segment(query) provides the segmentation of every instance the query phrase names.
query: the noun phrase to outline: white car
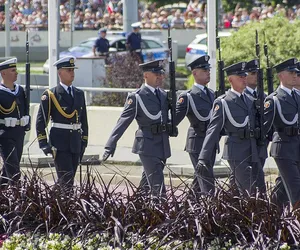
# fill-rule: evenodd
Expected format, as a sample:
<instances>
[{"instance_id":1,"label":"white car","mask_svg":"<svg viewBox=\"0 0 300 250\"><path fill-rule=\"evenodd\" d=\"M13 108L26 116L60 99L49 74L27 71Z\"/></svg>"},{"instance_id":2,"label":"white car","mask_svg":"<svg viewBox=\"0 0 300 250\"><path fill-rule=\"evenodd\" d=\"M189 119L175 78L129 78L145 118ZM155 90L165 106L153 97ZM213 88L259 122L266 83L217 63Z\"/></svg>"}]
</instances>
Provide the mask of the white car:
<instances>
[{"instance_id":1,"label":"white car","mask_svg":"<svg viewBox=\"0 0 300 250\"><path fill-rule=\"evenodd\" d=\"M196 35L196 38L187 46L186 51L185 60L185 64L187 65L198 57L202 56L207 54L208 47L207 46L207 33L202 34ZM231 35L231 32L219 32L218 35L222 40L222 37L227 37Z\"/></svg>"},{"instance_id":2,"label":"white car","mask_svg":"<svg viewBox=\"0 0 300 250\"><path fill-rule=\"evenodd\" d=\"M164 59L168 58L168 50L163 43L159 40L149 36L142 36L142 52L145 63L146 62L151 60ZM77 46L72 47L67 50L60 53L60 58L64 57L69 55L74 56L77 58L82 57L94 57L92 50L95 42L98 37L93 37L83 41ZM112 52L117 52L117 53L126 51L126 37L120 33L119 35L109 36L105 37L110 41L110 47L109 51ZM44 73L49 73L49 63L48 58L43 66Z\"/></svg>"}]
</instances>

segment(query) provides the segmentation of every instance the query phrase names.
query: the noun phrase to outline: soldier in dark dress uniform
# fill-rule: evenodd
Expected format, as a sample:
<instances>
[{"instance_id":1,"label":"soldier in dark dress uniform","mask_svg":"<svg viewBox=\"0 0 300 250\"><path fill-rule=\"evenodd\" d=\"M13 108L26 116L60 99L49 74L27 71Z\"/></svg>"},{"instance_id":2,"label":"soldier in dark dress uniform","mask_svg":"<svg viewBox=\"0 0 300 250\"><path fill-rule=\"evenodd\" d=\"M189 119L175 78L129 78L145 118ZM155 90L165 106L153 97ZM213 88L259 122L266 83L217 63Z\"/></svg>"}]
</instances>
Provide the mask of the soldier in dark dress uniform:
<instances>
[{"instance_id":1,"label":"soldier in dark dress uniform","mask_svg":"<svg viewBox=\"0 0 300 250\"><path fill-rule=\"evenodd\" d=\"M18 181L20 177L20 162L22 154L25 132L30 119L28 115L24 115L28 113L24 89L19 85L15 83L18 74L16 66L17 58L13 58L0 63L0 71L2 79L0 86L0 154L3 161L2 176L1 174L0 184L5 184L14 181Z\"/></svg>"},{"instance_id":2,"label":"soldier in dark dress uniform","mask_svg":"<svg viewBox=\"0 0 300 250\"><path fill-rule=\"evenodd\" d=\"M264 193L265 189L264 174L258 155L255 134L255 122L256 110L254 106L253 100L248 97L243 92L246 86L246 76L247 74L245 70L246 62L241 62L224 68L227 74L231 87L225 94L217 98L213 105L213 111L200 154L198 164L200 168L212 168L211 162L211 157L217 147L222 129L224 129L227 136L224 147L223 154L223 159L227 160L233 173L234 179L241 192L246 191L252 193L257 188Z\"/></svg>"},{"instance_id":3,"label":"soldier in dark dress uniform","mask_svg":"<svg viewBox=\"0 0 300 250\"><path fill-rule=\"evenodd\" d=\"M196 172L199 154L200 153L205 136L206 130L210 120L212 107L214 100L214 91L210 89L206 86L210 80L210 71L209 56L205 55L200 57L188 64L192 71L195 82L191 90L184 92L179 95L176 106L176 124L179 124L183 120L186 115L190 122L190 126L188 129L185 149L189 154L195 170L193 185L194 192L208 192L214 189L214 179L213 168L202 169L202 172ZM210 161L210 165L214 165L216 152L213 152Z\"/></svg>"},{"instance_id":4,"label":"soldier in dark dress uniform","mask_svg":"<svg viewBox=\"0 0 300 250\"><path fill-rule=\"evenodd\" d=\"M40 147L46 155L52 154L53 156L59 182L62 186L73 187L74 179L79 162L83 155L88 142L88 124L84 92L73 86L75 63L74 65L75 57L66 57L55 62L53 66L57 66L60 83L55 87L44 92L41 98L41 102L37 117L36 126L36 130ZM51 129L49 134L49 138L47 138L46 128L51 119Z\"/></svg>"},{"instance_id":5,"label":"soldier in dark dress uniform","mask_svg":"<svg viewBox=\"0 0 300 250\"><path fill-rule=\"evenodd\" d=\"M258 62L257 58L247 62L246 69L246 70L248 74L246 77L246 87L244 91L244 93L248 95L248 97L253 98L253 100L257 109L257 124L255 124L259 127L260 125L259 120L260 122L259 111L259 105L257 88L258 72ZM269 140L266 138L264 142L260 144L258 144L258 148L259 156L261 162L261 166L264 167L265 163L266 160L268 156L267 149L269 144ZM265 99L267 95L263 92L263 100Z\"/></svg>"},{"instance_id":6,"label":"soldier in dark dress uniform","mask_svg":"<svg viewBox=\"0 0 300 250\"><path fill-rule=\"evenodd\" d=\"M138 154L143 166L143 172L140 187L147 190L150 189L152 194L156 196L164 195L166 191L165 188L163 171L167 158L171 157L168 129L168 113L169 109L167 97L167 93L160 88L164 77L163 60L157 60L142 64L140 66L144 73L145 83L136 91L128 95L123 111L105 146L105 151L103 155L104 162L109 156L113 156L117 146L117 142L134 119L137 121L139 127L135 134L135 138L132 150L133 153Z\"/></svg>"},{"instance_id":7,"label":"soldier in dark dress uniform","mask_svg":"<svg viewBox=\"0 0 300 250\"><path fill-rule=\"evenodd\" d=\"M293 89L297 82L297 74L299 71L297 67L297 58L291 58L275 66L276 71L280 82L279 88L267 97L264 104L265 116L266 130L270 129L273 125L274 131L271 147L270 154L274 159L279 169L280 177L276 180L276 184L273 193L273 199L280 205L286 205L285 193L281 191L283 185L284 187L290 202L295 207L299 206L300 196L300 151L299 128L299 116L300 100L299 98Z\"/></svg>"}]
</instances>

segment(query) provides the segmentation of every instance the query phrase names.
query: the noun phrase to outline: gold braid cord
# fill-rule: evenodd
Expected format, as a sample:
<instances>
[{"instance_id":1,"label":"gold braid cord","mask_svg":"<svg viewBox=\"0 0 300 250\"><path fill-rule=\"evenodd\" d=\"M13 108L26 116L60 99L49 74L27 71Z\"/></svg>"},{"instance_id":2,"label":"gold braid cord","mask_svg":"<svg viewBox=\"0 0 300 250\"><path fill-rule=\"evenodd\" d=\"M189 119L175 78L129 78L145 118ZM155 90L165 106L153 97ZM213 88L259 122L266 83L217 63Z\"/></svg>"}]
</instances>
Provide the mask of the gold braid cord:
<instances>
[{"instance_id":1,"label":"gold braid cord","mask_svg":"<svg viewBox=\"0 0 300 250\"><path fill-rule=\"evenodd\" d=\"M7 115L12 113L15 109L17 105L16 106L16 101L14 101L11 106L10 108L6 109L1 105L0 106L0 112L3 114Z\"/></svg>"},{"instance_id":2,"label":"gold braid cord","mask_svg":"<svg viewBox=\"0 0 300 250\"><path fill-rule=\"evenodd\" d=\"M75 110L70 114L65 113L59 104L53 92L51 92L48 88L47 92L48 91L49 98L49 102L50 102L50 97L53 102L53 103L60 114L64 117L68 119L70 119L74 117L75 114L76 116L76 123L78 123L78 112L79 111ZM49 109L49 117L50 115L50 108ZM50 105L49 103L49 108L50 107L51 107ZM49 119L48 120L49 122Z\"/></svg>"}]
</instances>

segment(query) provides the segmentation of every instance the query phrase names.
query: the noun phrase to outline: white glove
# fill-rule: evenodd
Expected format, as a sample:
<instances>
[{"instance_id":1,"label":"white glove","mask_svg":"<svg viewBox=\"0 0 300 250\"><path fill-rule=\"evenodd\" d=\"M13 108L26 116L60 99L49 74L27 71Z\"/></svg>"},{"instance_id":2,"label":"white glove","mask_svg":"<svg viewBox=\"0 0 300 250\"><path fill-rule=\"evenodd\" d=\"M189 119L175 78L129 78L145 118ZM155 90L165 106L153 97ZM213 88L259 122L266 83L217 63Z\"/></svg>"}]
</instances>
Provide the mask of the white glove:
<instances>
[{"instance_id":1,"label":"white glove","mask_svg":"<svg viewBox=\"0 0 300 250\"><path fill-rule=\"evenodd\" d=\"M27 115L25 116L24 117L26 122L25 126L29 124L30 118L31 117Z\"/></svg>"},{"instance_id":2,"label":"white glove","mask_svg":"<svg viewBox=\"0 0 300 250\"><path fill-rule=\"evenodd\" d=\"M20 126L22 126L22 127L26 126L26 120L24 116L20 119Z\"/></svg>"},{"instance_id":3,"label":"white glove","mask_svg":"<svg viewBox=\"0 0 300 250\"><path fill-rule=\"evenodd\" d=\"M24 127L25 126L29 123L29 116L23 116L20 120L20 126Z\"/></svg>"}]
</instances>

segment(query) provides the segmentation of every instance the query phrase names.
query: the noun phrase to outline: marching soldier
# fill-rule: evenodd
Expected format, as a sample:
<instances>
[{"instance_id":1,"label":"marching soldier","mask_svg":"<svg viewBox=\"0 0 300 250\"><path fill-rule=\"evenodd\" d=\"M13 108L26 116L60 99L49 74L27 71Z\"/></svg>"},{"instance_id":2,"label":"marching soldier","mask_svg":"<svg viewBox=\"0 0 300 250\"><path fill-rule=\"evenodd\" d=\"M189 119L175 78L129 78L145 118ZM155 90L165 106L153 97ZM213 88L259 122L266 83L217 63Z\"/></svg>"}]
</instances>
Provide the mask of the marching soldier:
<instances>
[{"instance_id":1,"label":"marching soldier","mask_svg":"<svg viewBox=\"0 0 300 250\"><path fill-rule=\"evenodd\" d=\"M169 142L168 125L168 109L169 111L167 96L166 92L160 88L163 80L164 72L162 59L140 64L140 66L144 73L145 84L135 92L128 95L123 111L105 146L105 151L103 155L103 161L107 160L108 156L113 156L119 139L135 118L139 127L135 134L135 138L132 150L133 153L138 154L143 166L143 172L140 187L146 190L150 189L153 195L157 196L166 194L163 171L167 159L171 155Z\"/></svg>"},{"instance_id":2,"label":"marching soldier","mask_svg":"<svg viewBox=\"0 0 300 250\"><path fill-rule=\"evenodd\" d=\"M203 169L201 173L197 173L197 166L199 154L200 153L205 136L206 130L209 123L214 97L214 92L206 86L210 80L210 71L209 56L205 55L198 58L188 65L191 69L195 82L191 90L183 93L178 97L176 108L176 124L179 124L186 115L190 122L190 126L188 129L185 149L189 154L191 160L195 170L193 185L194 191L198 192L201 191L206 193L214 189L214 179L213 168ZM215 161L215 152L213 152L209 161L211 166L213 166Z\"/></svg>"},{"instance_id":3,"label":"marching soldier","mask_svg":"<svg viewBox=\"0 0 300 250\"><path fill-rule=\"evenodd\" d=\"M94 56L107 56L108 54L110 45L108 40L106 38L106 34L107 30L104 28L103 28L99 30L99 34L100 36L95 42L94 47L93 45L93 50Z\"/></svg>"},{"instance_id":4,"label":"marching soldier","mask_svg":"<svg viewBox=\"0 0 300 250\"><path fill-rule=\"evenodd\" d=\"M297 206L300 199L300 156L299 151L300 147L299 132L299 108L300 104L299 99L293 88L296 84L298 68L297 67L297 58L291 58L273 67L276 69L277 75L280 81L280 85L277 90L267 97L264 104L266 129L269 130L273 124L274 131L270 154L274 159L278 167L281 178L276 181L275 191L275 195L282 195L279 186L283 183L289 199L293 206ZM284 200L277 199L279 202L284 203Z\"/></svg>"},{"instance_id":5,"label":"marching soldier","mask_svg":"<svg viewBox=\"0 0 300 250\"><path fill-rule=\"evenodd\" d=\"M40 147L46 155L50 154L53 156L59 183L63 186L71 188L73 185L78 164L81 160L88 142L88 125L85 99L83 91L78 89L72 85L74 79L75 59L73 56L68 56L57 61L52 65L57 67L60 83L55 87L44 92L41 98L41 102L37 117L36 128L39 144ZM47 139L46 128L51 118L51 128L49 137Z\"/></svg>"},{"instance_id":6,"label":"marching soldier","mask_svg":"<svg viewBox=\"0 0 300 250\"><path fill-rule=\"evenodd\" d=\"M243 92L246 86L246 76L247 74L245 70L246 62L242 62L223 68L227 75L232 88L223 95L216 99L213 105L213 110L201 151L199 157L198 168L210 168L214 167L210 164L212 154L214 154L219 140L222 128L228 136L226 137L223 153L223 159L227 160L233 173L234 179L241 192L247 190L250 194L256 186L260 191L265 192L264 174L259 159L256 145L255 130L255 120L256 110L254 106L253 99L248 98Z\"/></svg>"},{"instance_id":7,"label":"marching soldier","mask_svg":"<svg viewBox=\"0 0 300 250\"><path fill-rule=\"evenodd\" d=\"M281 176L279 175L276 180L275 182L275 186L272 192L272 201L276 204L281 207L283 207L289 204L289 198L285 189ZM293 90L296 93L300 96L300 62L298 62L298 69L299 71L297 73L296 83Z\"/></svg>"},{"instance_id":8,"label":"marching soldier","mask_svg":"<svg viewBox=\"0 0 300 250\"><path fill-rule=\"evenodd\" d=\"M20 177L20 162L22 154L25 132L30 119L28 115L25 115L27 111L25 94L24 90L20 85L15 83L18 75L16 66L17 58L13 58L0 63L0 71L2 79L0 86L0 152L3 162L2 175L0 181L0 185L10 182L18 181Z\"/></svg>"},{"instance_id":9,"label":"marching soldier","mask_svg":"<svg viewBox=\"0 0 300 250\"><path fill-rule=\"evenodd\" d=\"M244 93L248 95L251 98L253 98L254 103L257 108L257 125L259 128L259 116L258 111L259 113L258 100L257 90L258 70L258 61L259 60L255 59L254 60L248 61L246 65L247 76L246 77L246 87L244 91ZM258 147L259 157L261 162L261 166L264 167L265 162L268 156L267 150L268 146L268 140L266 139L263 143L263 145L258 145ZM264 93L263 98L265 99L267 95Z\"/></svg>"},{"instance_id":10,"label":"marching soldier","mask_svg":"<svg viewBox=\"0 0 300 250\"><path fill-rule=\"evenodd\" d=\"M127 37L126 44L127 48L131 53L132 57L133 56L136 54L140 59L142 64L144 62L143 59L142 51L141 47L142 39L140 32L139 33L141 24L140 22L135 22L137 23L134 23L130 26L134 29L133 30Z\"/></svg>"}]
</instances>

